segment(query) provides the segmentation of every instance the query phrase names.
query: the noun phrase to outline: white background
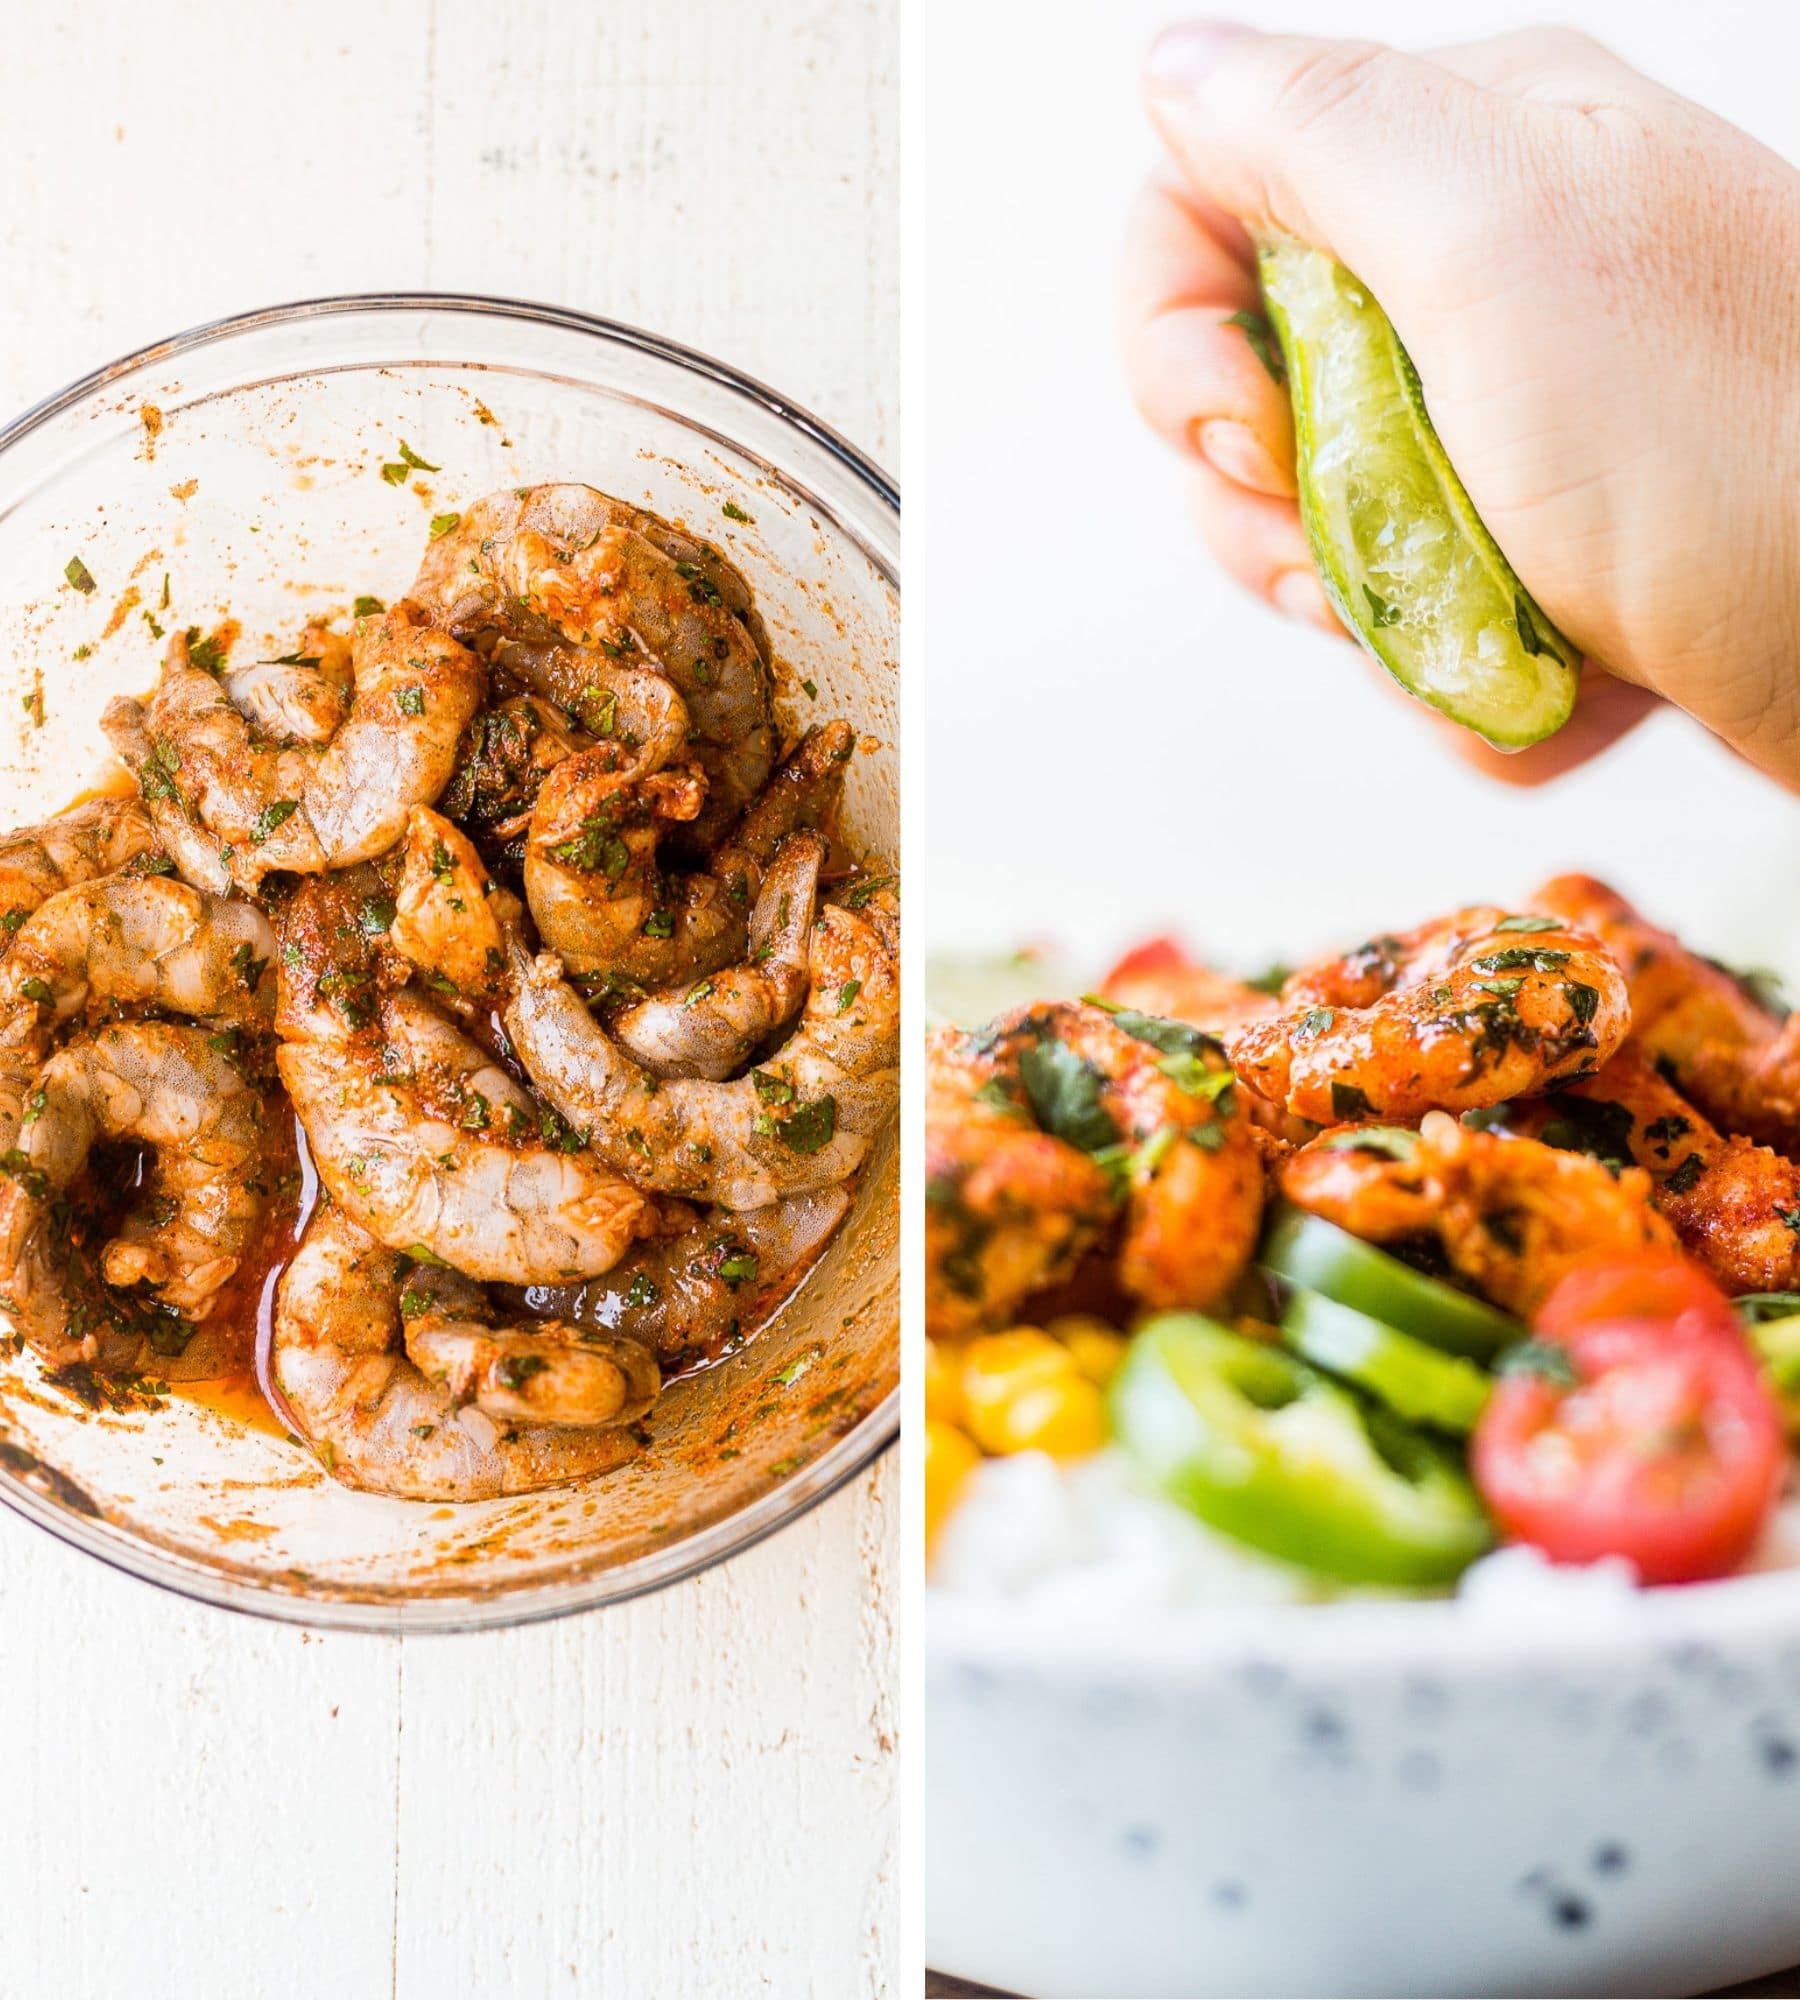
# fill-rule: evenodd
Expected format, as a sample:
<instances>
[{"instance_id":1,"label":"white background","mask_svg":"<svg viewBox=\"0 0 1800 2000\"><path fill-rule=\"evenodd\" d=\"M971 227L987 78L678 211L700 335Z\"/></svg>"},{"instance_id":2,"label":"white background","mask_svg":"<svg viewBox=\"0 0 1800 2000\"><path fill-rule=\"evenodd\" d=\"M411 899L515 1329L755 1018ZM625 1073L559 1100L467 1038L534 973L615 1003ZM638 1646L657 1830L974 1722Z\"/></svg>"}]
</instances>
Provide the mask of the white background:
<instances>
[{"instance_id":1,"label":"white background","mask_svg":"<svg viewBox=\"0 0 1800 2000\"><path fill-rule=\"evenodd\" d=\"M803 1521L731 1565L648 1601L546 1627L485 1638L384 1640L316 1636L189 1606L107 1572L0 1514L0 1995L4 1999L371 1995L859 2000L890 1991L896 1903L895 1610L883 1583L898 1565L892 1458ZM767 378L891 464L897 442L897 115L893 0L353 0L92 0L78 8L8 2L5 117L0 120L0 414L9 414L115 354L210 316L326 291L435 286L541 298L641 322Z\"/></svg>"},{"instance_id":2,"label":"white background","mask_svg":"<svg viewBox=\"0 0 1800 2000\"><path fill-rule=\"evenodd\" d=\"M1597 764L1543 792L1505 789L1466 772L1342 643L1275 617L1213 572L1189 525L1180 465L1139 423L1126 398L1114 333L1114 281L1126 207L1153 149L1140 108L1138 65L1171 0L1020 7L1007 0L962 0L934 11L923 227L907 238L930 283L925 409L930 505L913 520L915 622L921 552L927 577L931 941L960 955L1053 939L1089 958L1153 927L1175 926L1231 964L1302 955L1470 901L1521 896L1548 873L1580 867L1612 878L1707 949L1799 975L1800 809L1674 713L1653 720ZM1272 28L1366 34L1420 47L1557 18L1599 34L1638 65L1800 161L1800 10L1784 0L1573 0L1545 8L1432 0L1242 0L1214 9Z\"/></svg>"}]
</instances>

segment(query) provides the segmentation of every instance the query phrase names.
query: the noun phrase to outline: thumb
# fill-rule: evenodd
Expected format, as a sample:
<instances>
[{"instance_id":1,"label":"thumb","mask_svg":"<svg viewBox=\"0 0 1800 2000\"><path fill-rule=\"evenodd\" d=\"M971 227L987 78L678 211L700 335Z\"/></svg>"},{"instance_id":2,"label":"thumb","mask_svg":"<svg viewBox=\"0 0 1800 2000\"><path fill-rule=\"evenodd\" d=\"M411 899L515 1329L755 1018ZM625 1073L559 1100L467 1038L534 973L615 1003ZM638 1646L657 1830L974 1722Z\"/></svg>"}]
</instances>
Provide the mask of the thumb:
<instances>
[{"instance_id":1,"label":"thumb","mask_svg":"<svg viewBox=\"0 0 1800 2000\"><path fill-rule=\"evenodd\" d=\"M1276 228L1333 253L1381 292L1383 267L1403 256L1414 263L1468 231L1470 185L1482 161L1493 159L1497 104L1473 83L1428 60L1370 42L1267 35L1234 24L1198 22L1170 28L1154 43L1145 84L1151 113L1182 172L1198 193L1254 229Z\"/></svg>"}]
</instances>

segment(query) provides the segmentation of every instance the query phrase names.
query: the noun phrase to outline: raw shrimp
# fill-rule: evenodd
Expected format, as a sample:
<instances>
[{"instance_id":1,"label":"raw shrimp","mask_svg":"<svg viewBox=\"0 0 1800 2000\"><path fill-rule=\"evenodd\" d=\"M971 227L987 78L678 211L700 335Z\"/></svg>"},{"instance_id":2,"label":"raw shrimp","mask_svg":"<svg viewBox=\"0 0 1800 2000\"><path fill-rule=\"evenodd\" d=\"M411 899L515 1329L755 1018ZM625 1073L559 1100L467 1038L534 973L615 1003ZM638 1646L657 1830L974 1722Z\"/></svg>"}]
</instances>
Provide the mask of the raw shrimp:
<instances>
[{"instance_id":1,"label":"raw shrimp","mask_svg":"<svg viewBox=\"0 0 1800 2000\"><path fill-rule=\"evenodd\" d=\"M808 997L798 1030L764 1067L730 1083L687 1078L661 1081L630 1060L589 1013L553 957L513 948L515 993L504 1014L506 1028L532 1080L600 1156L641 1186L742 1211L844 1180L861 1166L896 1101L898 1080L898 906L886 890L874 892L860 911L832 903L821 907L811 938Z\"/></svg>"},{"instance_id":2,"label":"raw shrimp","mask_svg":"<svg viewBox=\"0 0 1800 2000\"><path fill-rule=\"evenodd\" d=\"M1378 1151L1364 1148L1360 1129L1328 1134L1290 1156L1277 1170L1281 1190L1291 1201L1374 1241L1397 1241L1430 1233L1455 1272L1491 1301L1527 1320L1568 1270L1596 1257L1650 1247L1675 1247L1675 1232L1653 1206L1651 1177L1634 1166L1614 1173L1595 1159L1528 1139L1469 1129L1444 1111L1428 1113L1410 1147L1399 1133Z\"/></svg>"},{"instance_id":3,"label":"raw shrimp","mask_svg":"<svg viewBox=\"0 0 1800 2000\"><path fill-rule=\"evenodd\" d=\"M504 641L530 648L568 649L657 668L671 681L691 712L693 749L708 778L708 804L694 827L697 851L706 852L764 783L775 758L770 669L760 626L748 616L749 587L716 552L689 541L656 517L584 485L563 483L499 492L473 504L453 530L429 545L413 589L447 629L491 652ZM571 669L540 651L545 679L531 684L561 704ZM521 653L506 669L524 677L526 656Z\"/></svg>"},{"instance_id":4,"label":"raw shrimp","mask_svg":"<svg viewBox=\"0 0 1800 2000\"><path fill-rule=\"evenodd\" d=\"M750 920L746 960L709 974L691 987L622 1008L610 1019L610 1032L627 1054L657 1076L724 1080L743 1068L755 1050L792 1019L806 997L819 871L827 851L823 839L797 833L786 839L766 875Z\"/></svg>"},{"instance_id":5,"label":"raw shrimp","mask_svg":"<svg viewBox=\"0 0 1800 2000\"><path fill-rule=\"evenodd\" d=\"M1594 1153L1612 1165L1628 1159L1651 1175L1656 1205L1673 1225L1685 1248L1710 1269L1730 1293L1784 1291L1800 1287L1800 1165L1744 1137L1725 1137L1668 1081L1636 1045L1635 1036L1599 1074L1542 1100L1530 1100L1508 1109L1507 1125L1556 1144Z\"/></svg>"},{"instance_id":6,"label":"raw shrimp","mask_svg":"<svg viewBox=\"0 0 1800 2000\"><path fill-rule=\"evenodd\" d=\"M52 1361L136 1366L149 1354L176 1356L236 1269L267 1204L268 1115L264 1098L204 1029L159 1021L106 1026L57 1050L39 1073L0 1184L0 1280L7 1309L31 1344ZM99 1251L97 1274L82 1244L83 1225L65 1198L102 1140L132 1142L149 1150L148 1172L131 1208Z\"/></svg>"},{"instance_id":7,"label":"raw shrimp","mask_svg":"<svg viewBox=\"0 0 1800 2000\"><path fill-rule=\"evenodd\" d=\"M272 1378L288 1413L334 1477L346 1484L399 1497L444 1502L480 1500L550 1487L614 1469L638 1448L628 1426L650 1410L660 1385L655 1359L640 1343L553 1321L497 1324L479 1285L427 1265L413 1265L369 1236L340 1208L328 1203L316 1211L278 1289L271 1348Z\"/></svg>"},{"instance_id":8,"label":"raw shrimp","mask_svg":"<svg viewBox=\"0 0 1800 2000\"><path fill-rule=\"evenodd\" d=\"M855 738L847 723L835 721L809 729L717 851L707 873L664 875L656 865L657 827L602 768L587 772L571 759L543 789L527 849L525 876L528 900L543 939L571 971L605 982L603 993L641 999L645 987L662 1007L715 1016L714 1031L722 1043L734 1037L730 989L699 990L709 974L744 957L749 942L745 917L759 901L765 874L782 842L797 831L820 828L837 803ZM648 1041L632 1050L654 1065L656 1044Z\"/></svg>"},{"instance_id":9,"label":"raw shrimp","mask_svg":"<svg viewBox=\"0 0 1800 2000\"><path fill-rule=\"evenodd\" d=\"M1800 1019L1790 1015L1785 1025L1743 981L1721 966L1686 949L1676 937L1646 921L1629 902L1593 877L1570 875L1557 878L1538 891L1537 902L1598 936L1625 970L1629 981L1633 1039L1674 1074L1682 1090L1723 1129L1757 1138L1785 1153L1800 1154Z\"/></svg>"},{"instance_id":10,"label":"raw shrimp","mask_svg":"<svg viewBox=\"0 0 1800 2000\"><path fill-rule=\"evenodd\" d=\"M252 890L274 869L316 874L384 854L399 838L411 804L434 801L451 776L459 741L485 695L485 671L474 655L428 624L418 606L403 602L358 624L352 650L356 692L342 726L322 751L312 744L281 748L259 740L218 679L192 664L185 635L174 636L159 685L146 704L122 698L110 704L101 722L116 751L137 778L159 832L182 871L203 888Z\"/></svg>"},{"instance_id":11,"label":"raw shrimp","mask_svg":"<svg viewBox=\"0 0 1800 2000\"><path fill-rule=\"evenodd\" d=\"M710 875L665 876L658 864L658 845L667 826L695 817L705 798L704 782L691 767L661 768L644 749L608 742L560 762L545 779L532 812L525 852L525 893L540 935L571 971L633 989L681 975L697 976L728 959L743 933L743 909L734 910L722 882Z\"/></svg>"},{"instance_id":12,"label":"raw shrimp","mask_svg":"<svg viewBox=\"0 0 1800 2000\"><path fill-rule=\"evenodd\" d=\"M0 953L7 949L21 925L48 897L89 880L118 872L135 863L160 862L164 869L154 826L141 800L134 796L101 796L34 826L0 837Z\"/></svg>"},{"instance_id":13,"label":"raw shrimp","mask_svg":"<svg viewBox=\"0 0 1800 2000\"><path fill-rule=\"evenodd\" d=\"M409 818L389 938L394 947L428 975L428 984L460 1010L489 1009L503 998L508 970L507 941L522 915L516 897L493 881L473 844L457 827L428 807L414 806Z\"/></svg>"},{"instance_id":14,"label":"raw shrimp","mask_svg":"<svg viewBox=\"0 0 1800 2000\"><path fill-rule=\"evenodd\" d=\"M388 1247L442 1262L474 1278L518 1284L551 1283L596 1275L612 1267L650 1220L644 1196L559 1131L508 1072L410 990L387 996L367 1026L333 1041L316 1037L285 1042L276 1055L281 1078L304 1127L320 1178L350 1216Z\"/></svg>"},{"instance_id":15,"label":"raw shrimp","mask_svg":"<svg viewBox=\"0 0 1800 2000\"><path fill-rule=\"evenodd\" d=\"M1545 1090L1600 1066L1622 1042L1631 1018L1624 975L1597 941L1549 916L1515 916L1493 906L1477 906L1399 936L1381 936L1349 955L1297 973L1284 984L1278 1017L1246 1023L1225 1037L1234 1067L1249 1088L1314 1123L1333 1124L1371 1114L1410 1121L1435 1108L1462 1111Z\"/></svg>"},{"instance_id":16,"label":"raw shrimp","mask_svg":"<svg viewBox=\"0 0 1800 2000\"><path fill-rule=\"evenodd\" d=\"M733 1214L704 1213L690 1218L673 1211L665 1219L672 1232L639 1243L609 1274L579 1286L526 1288L520 1299L531 1311L630 1336L654 1350L666 1368L732 1348L788 1294L821 1251L851 1205L851 1191L841 1186L807 1192L762 1209Z\"/></svg>"},{"instance_id":17,"label":"raw shrimp","mask_svg":"<svg viewBox=\"0 0 1800 2000\"><path fill-rule=\"evenodd\" d=\"M267 1029L274 1018L275 982L267 976L275 950L274 936L262 912L250 904L210 896L167 877L117 874L51 895L19 929L0 973L0 1150L15 1144L26 1094L57 1029L85 1011L140 1006L204 1021L218 1028Z\"/></svg>"},{"instance_id":18,"label":"raw shrimp","mask_svg":"<svg viewBox=\"0 0 1800 2000\"><path fill-rule=\"evenodd\" d=\"M259 737L278 744L328 744L346 720L353 694L354 678L351 641L320 624L308 625L297 651L285 657L226 667L220 677L225 693Z\"/></svg>"},{"instance_id":19,"label":"raw shrimp","mask_svg":"<svg viewBox=\"0 0 1800 2000\"><path fill-rule=\"evenodd\" d=\"M1264 1175L1256 1137L1219 1045L1202 1032L1138 1014L1073 1003L1036 1003L1005 1014L975 1036L935 1037L927 1105L927 1325L933 1334L954 1335L999 1322L1047 1283L1065 1277L1114 1216L1124 1219L1114 1258L1119 1285L1131 1298L1155 1307L1210 1307L1224 1298L1250 1261L1262 1214ZM1032 1147L1033 1132L1059 1150Z\"/></svg>"}]
</instances>

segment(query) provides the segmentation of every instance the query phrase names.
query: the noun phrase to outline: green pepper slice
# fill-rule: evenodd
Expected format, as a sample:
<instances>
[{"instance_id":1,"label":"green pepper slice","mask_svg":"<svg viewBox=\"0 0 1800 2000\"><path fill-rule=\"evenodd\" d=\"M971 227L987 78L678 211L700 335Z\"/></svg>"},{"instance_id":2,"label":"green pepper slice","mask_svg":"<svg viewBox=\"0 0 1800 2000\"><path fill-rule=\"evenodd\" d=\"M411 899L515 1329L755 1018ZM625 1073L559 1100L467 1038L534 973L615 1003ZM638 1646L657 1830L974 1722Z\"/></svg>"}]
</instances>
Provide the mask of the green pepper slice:
<instances>
[{"instance_id":1,"label":"green pepper slice","mask_svg":"<svg viewBox=\"0 0 1800 2000\"><path fill-rule=\"evenodd\" d=\"M1485 1362L1527 1336L1523 1325L1493 1307L1417 1270L1327 1221L1291 1206L1278 1211L1258 1255L1262 1267L1290 1283L1308 1288L1432 1346Z\"/></svg>"},{"instance_id":2,"label":"green pepper slice","mask_svg":"<svg viewBox=\"0 0 1800 2000\"><path fill-rule=\"evenodd\" d=\"M1761 1362L1777 1400L1790 1436L1800 1437L1800 1292L1775 1292L1739 1296L1731 1302L1742 1320L1749 1344Z\"/></svg>"},{"instance_id":3,"label":"green pepper slice","mask_svg":"<svg viewBox=\"0 0 1800 2000\"><path fill-rule=\"evenodd\" d=\"M1341 1303L1302 1287L1293 1287L1279 1323L1284 1342L1314 1366L1354 1384L1406 1420L1464 1436L1472 1432L1493 1388L1491 1377L1471 1360L1445 1352Z\"/></svg>"},{"instance_id":4,"label":"green pepper slice","mask_svg":"<svg viewBox=\"0 0 1800 2000\"><path fill-rule=\"evenodd\" d=\"M1110 1394L1115 1433L1142 1473L1168 1496L1214 1527L1269 1555L1340 1582L1423 1588L1446 1585L1491 1544L1491 1531L1478 1498L1455 1454L1384 1409L1371 1405L1281 1348L1244 1338L1195 1313L1168 1313L1147 1322L1135 1338Z\"/></svg>"}]
</instances>

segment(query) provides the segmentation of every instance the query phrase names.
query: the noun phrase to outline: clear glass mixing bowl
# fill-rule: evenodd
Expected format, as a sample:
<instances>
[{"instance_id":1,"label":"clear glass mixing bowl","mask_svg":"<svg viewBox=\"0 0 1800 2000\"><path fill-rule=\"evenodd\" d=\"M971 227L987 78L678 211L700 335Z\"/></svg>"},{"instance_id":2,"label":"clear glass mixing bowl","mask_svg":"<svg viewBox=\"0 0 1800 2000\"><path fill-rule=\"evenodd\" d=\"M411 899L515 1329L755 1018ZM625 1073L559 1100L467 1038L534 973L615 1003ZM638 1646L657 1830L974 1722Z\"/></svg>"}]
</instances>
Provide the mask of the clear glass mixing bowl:
<instances>
[{"instance_id":1,"label":"clear glass mixing bowl","mask_svg":"<svg viewBox=\"0 0 1800 2000\"><path fill-rule=\"evenodd\" d=\"M228 612L244 625L243 657L290 650L307 615L346 613L355 594L401 595L432 520L499 486L575 478L641 503L721 543L749 575L776 649L781 720L847 714L862 732L844 806L849 842L874 858L898 856L898 494L878 469L801 409L715 361L626 327L559 309L476 297L413 295L306 301L207 326L149 348L73 385L0 431L0 757L9 797L0 825L28 824L104 778L110 764L97 718L110 696L150 685L162 653L151 624L208 626ZM607 1478L543 1494L447 1508L392 1501L338 1487L294 1444L181 1396L145 1412L90 1411L47 1382L30 1353L0 1361L0 1501L81 1550L166 1587L228 1607L320 1625L385 1629L483 1627L554 1615L647 1591L720 1560L789 1520L867 1464L898 1431L897 1146L891 1132L866 1171L854 1208L805 1284L744 1351L667 1392L643 1455ZM437 469L387 483L402 441ZM78 556L96 587L78 591L65 574Z\"/></svg>"}]
</instances>

